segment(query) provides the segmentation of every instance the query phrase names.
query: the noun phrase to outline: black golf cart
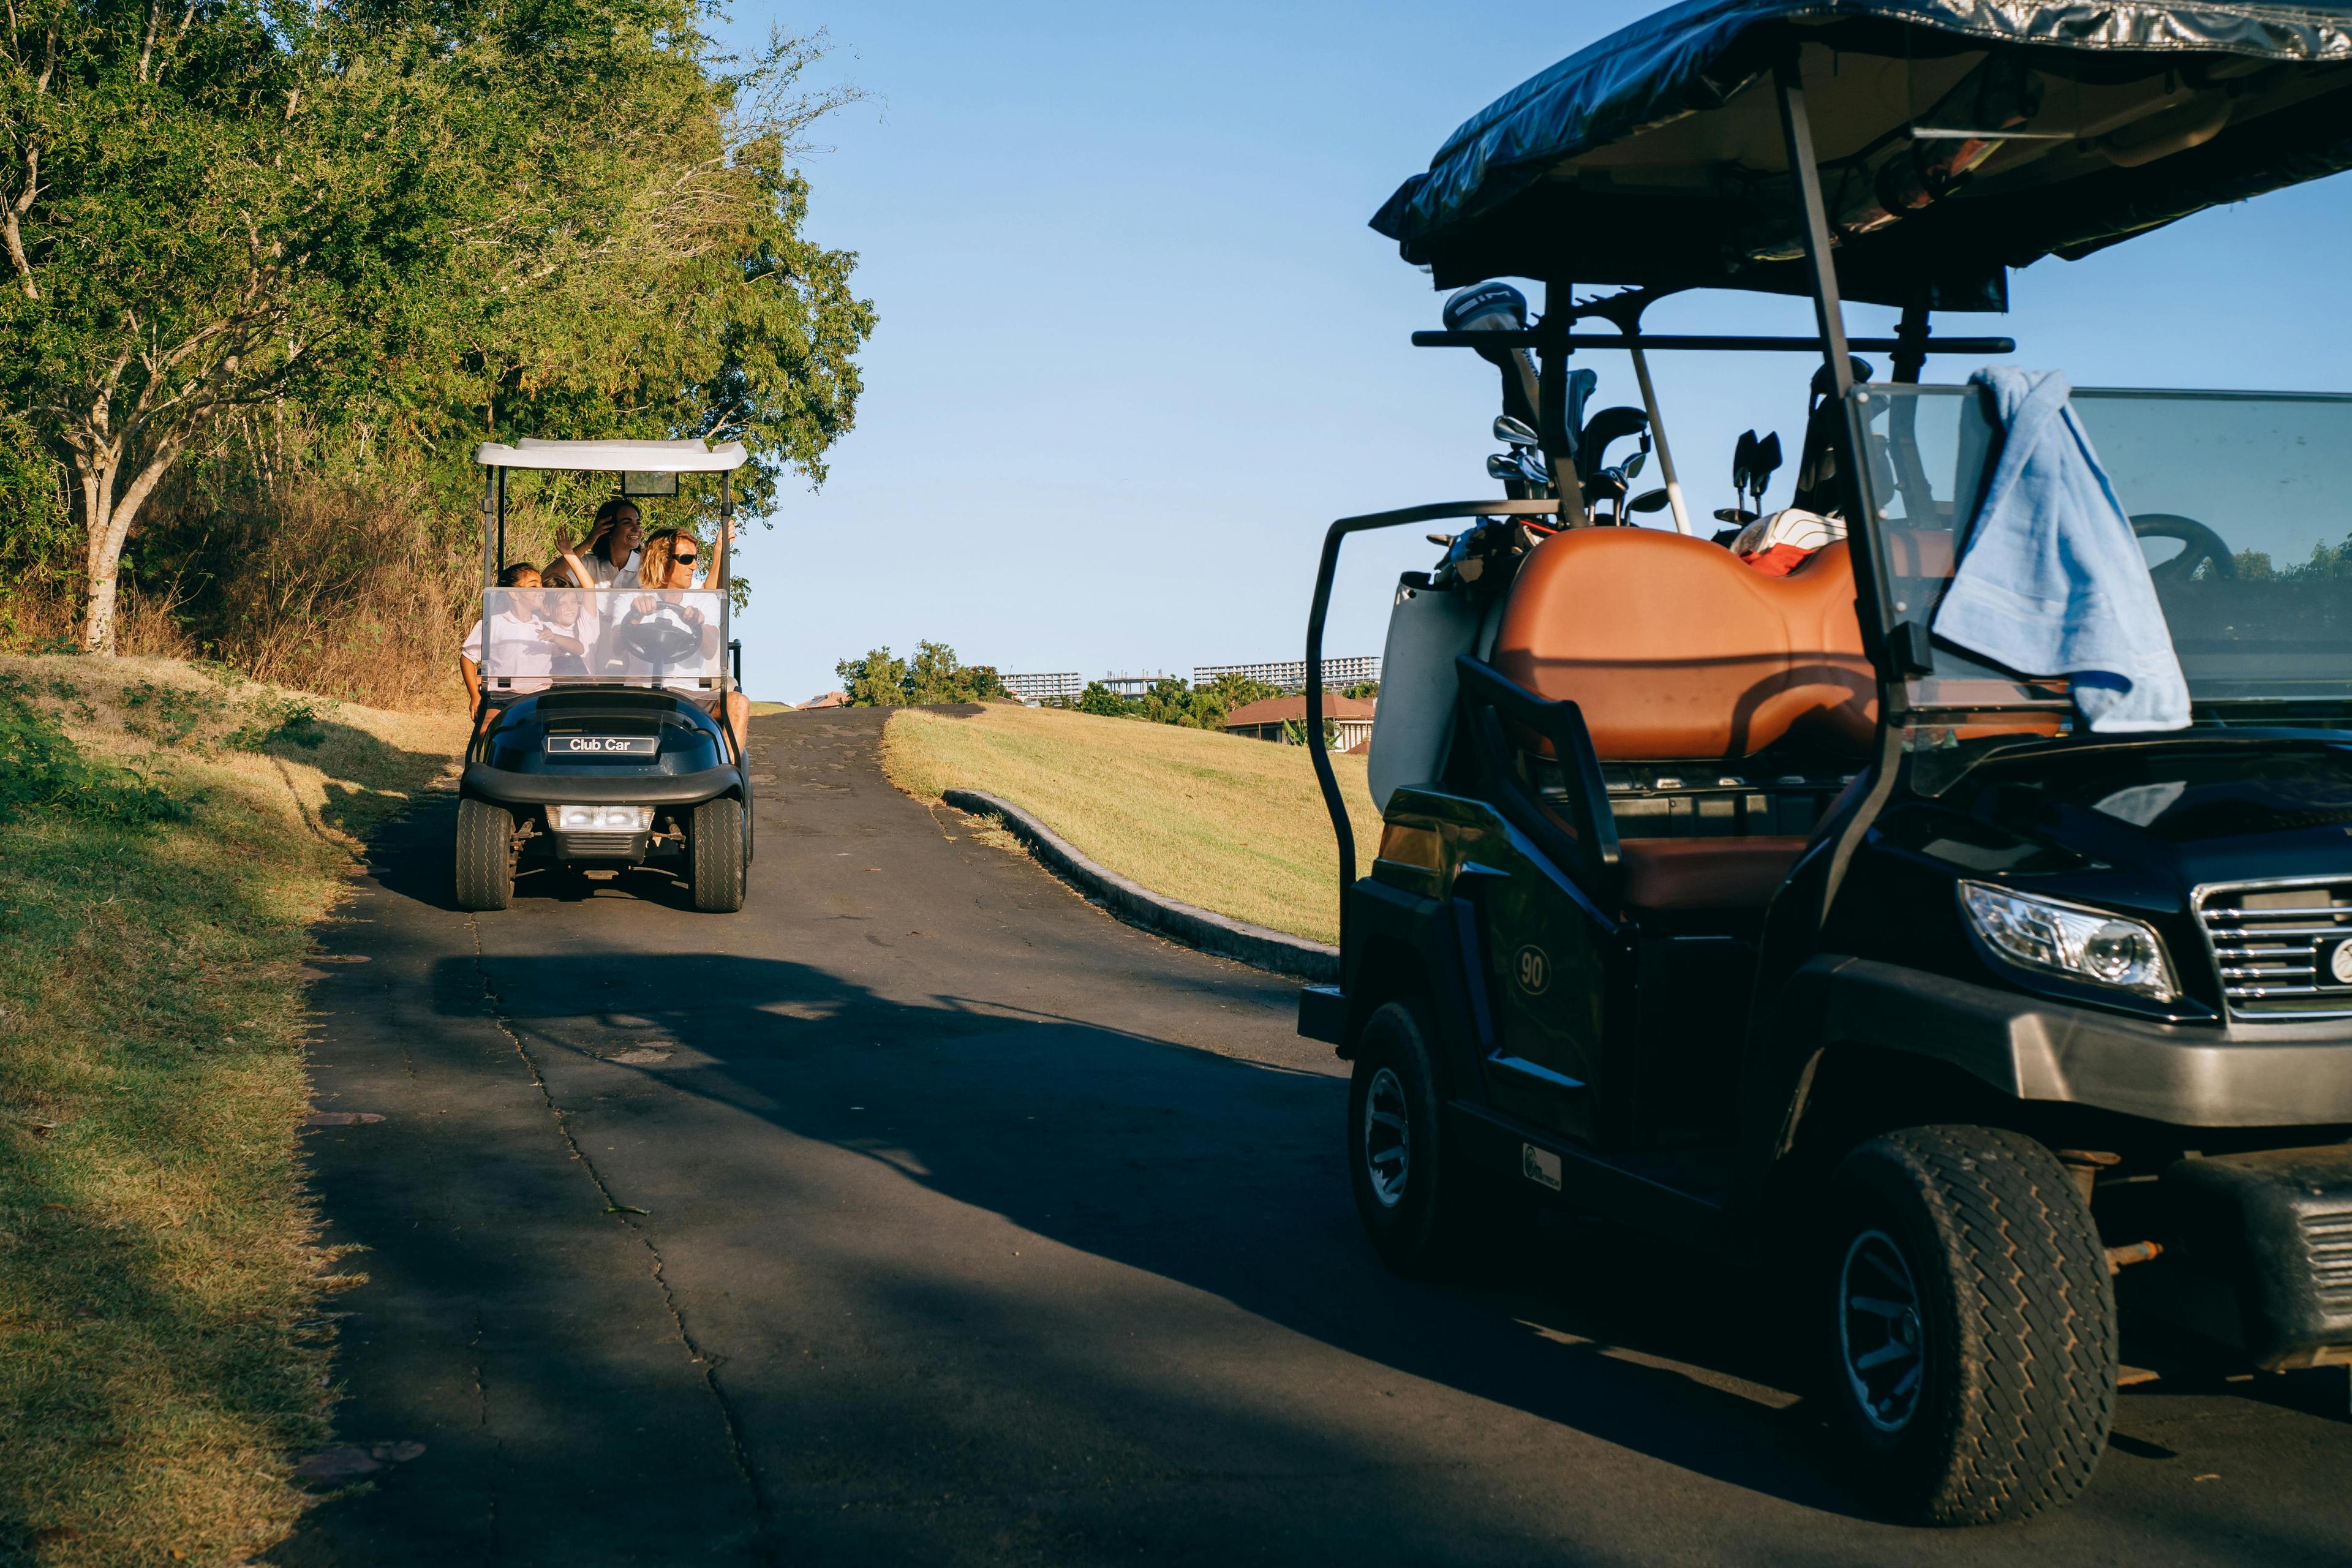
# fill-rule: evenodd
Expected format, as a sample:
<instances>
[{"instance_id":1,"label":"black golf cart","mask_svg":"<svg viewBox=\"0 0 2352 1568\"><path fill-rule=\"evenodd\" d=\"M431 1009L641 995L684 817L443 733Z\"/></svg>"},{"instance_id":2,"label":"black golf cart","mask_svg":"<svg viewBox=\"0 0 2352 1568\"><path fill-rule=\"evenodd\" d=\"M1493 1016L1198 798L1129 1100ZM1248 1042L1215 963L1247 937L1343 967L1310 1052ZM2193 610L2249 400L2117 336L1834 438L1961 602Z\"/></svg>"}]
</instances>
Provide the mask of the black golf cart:
<instances>
[{"instance_id":1,"label":"black golf cart","mask_svg":"<svg viewBox=\"0 0 2352 1568\"><path fill-rule=\"evenodd\" d=\"M2010 342L1933 336L1931 311L2002 310L2010 268L2092 251L2179 216L2352 166L2352 13L2333 5L1932 6L1908 0L1734 0L1662 12L1537 77L1467 122L1374 220L1444 288L1475 286L1424 345L1473 348L1503 369L1506 497L1340 520L1327 535L1307 632L1309 733L1342 864L1342 984L1304 993L1299 1027L1353 1063L1346 1148L1360 1217L1383 1259L1407 1272L1437 1268L1515 1195L1549 1196L1711 1252L1748 1244L1812 1360L1866 1496L1898 1517L1943 1524L2017 1520L2076 1496L2107 1442L2125 1315L2271 1372L2352 1362L2352 396L2078 389L2072 403L2137 533L2191 701L2185 729L2101 733L2066 681L1973 658L1934 630L2004 432L1979 387L1919 384L1929 355L2004 356ZM1691 524L1678 497L1628 495L1659 421L1642 354L1695 350L1818 355L1798 492L1831 541L1777 575ZM1385 823L1378 860L1359 881L1345 809L1319 741L1321 637L1340 545L1355 531L1467 519L1436 568L1398 584L1370 773ZM1643 307L1684 288L1810 294L1819 331L1806 339L1643 335ZM1584 413L1599 378L1574 358L1632 353L1643 406ZM1848 340L1841 298L1900 309L1891 339ZM1734 529L1757 521L1760 442L1744 441ZM1539 281L1547 308L1530 326L1503 278Z\"/></svg>"},{"instance_id":2,"label":"black golf cart","mask_svg":"<svg viewBox=\"0 0 2352 1568\"><path fill-rule=\"evenodd\" d=\"M722 528L732 521L731 473L748 458L742 445L679 441L565 441L525 439L512 446L483 443L475 459L485 468L483 601L476 729L463 773L455 847L455 892L459 907L478 911L508 907L519 870L560 867L605 870L648 865L683 872L696 910L729 913L741 909L753 847L751 781L741 734L733 733L725 697L740 687L728 583L655 591L623 579L607 587L498 587L506 555L508 473L517 469L618 473L621 493L634 499L677 496L679 474L719 474Z\"/></svg>"}]
</instances>

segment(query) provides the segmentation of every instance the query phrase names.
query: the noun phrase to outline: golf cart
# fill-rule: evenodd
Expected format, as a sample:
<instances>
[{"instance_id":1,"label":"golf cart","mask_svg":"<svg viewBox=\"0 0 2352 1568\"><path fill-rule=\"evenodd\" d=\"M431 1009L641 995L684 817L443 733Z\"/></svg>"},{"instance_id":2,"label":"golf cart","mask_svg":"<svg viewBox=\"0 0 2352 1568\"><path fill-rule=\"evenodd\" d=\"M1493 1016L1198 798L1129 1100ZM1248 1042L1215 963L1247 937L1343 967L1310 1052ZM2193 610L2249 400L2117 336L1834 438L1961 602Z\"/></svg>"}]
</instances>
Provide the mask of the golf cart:
<instances>
[{"instance_id":1,"label":"golf cart","mask_svg":"<svg viewBox=\"0 0 2352 1568\"><path fill-rule=\"evenodd\" d=\"M2352 166L2352 15L2332 5L2147 4L1948 8L1909 0L1740 0L1682 5L1635 24L1530 80L1466 122L1374 219L1455 301L1426 346L1474 349L1502 370L1505 497L1341 519L1328 531L1307 625L1307 736L1338 839L1342 893L1341 984L1302 994L1299 1027L1353 1064L1345 1148L1360 1215L1378 1253L1401 1272L1439 1270L1522 1198L1560 1202L1724 1258L1748 1247L1811 1364L1859 1491L1896 1518L1947 1525L2022 1519L2079 1494L2108 1440L2126 1322L2268 1373L2352 1363L2352 396L2077 389L2070 410L2105 468L2124 581L2137 574L2186 684L2185 723L2120 731L2090 681L2004 665L1960 647L1938 612L1970 554L2005 440L1994 384L1922 384L1930 355L2006 356L2009 341L1935 336L1932 311L2003 310L2009 270L2053 254L2072 259L2179 217ZM1767 443L1742 438L1733 531L1713 538L1679 495L1645 355L1696 351L1815 355L1799 491L1824 535L1774 573L1740 543L1763 518ZM1359 531L1457 521L1437 566L1397 584L1369 776L1384 823L1378 859L1359 880L1347 811L1320 739L1322 634L1341 545ZM1643 307L1687 288L1809 295L1819 330L1806 338L1644 335ZM1642 407L1585 415L1600 379L1577 355L1631 366ZM1843 299L1900 310L1891 339L1849 340ZM1531 325L1508 277L1538 281L1546 309ZM1626 493L1654 450L1667 490Z\"/></svg>"},{"instance_id":2,"label":"golf cart","mask_svg":"<svg viewBox=\"0 0 2352 1568\"><path fill-rule=\"evenodd\" d=\"M485 468L482 638L475 731L463 773L455 846L455 889L459 907L478 911L508 907L519 870L558 865L601 871L649 864L682 871L697 910L730 913L741 908L753 847L751 780L743 743L728 717L727 693L740 689L740 647L730 640L731 600L724 579L698 589L647 589L626 577L608 588L498 586L506 564L508 475L514 469L618 473L626 498L677 497L679 474L719 474L722 530L732 523L731 472L748 459L740 443L710 447L700 440L524 440L512 445L482 443L475 458Z\"/></svg>"}]
</instances>

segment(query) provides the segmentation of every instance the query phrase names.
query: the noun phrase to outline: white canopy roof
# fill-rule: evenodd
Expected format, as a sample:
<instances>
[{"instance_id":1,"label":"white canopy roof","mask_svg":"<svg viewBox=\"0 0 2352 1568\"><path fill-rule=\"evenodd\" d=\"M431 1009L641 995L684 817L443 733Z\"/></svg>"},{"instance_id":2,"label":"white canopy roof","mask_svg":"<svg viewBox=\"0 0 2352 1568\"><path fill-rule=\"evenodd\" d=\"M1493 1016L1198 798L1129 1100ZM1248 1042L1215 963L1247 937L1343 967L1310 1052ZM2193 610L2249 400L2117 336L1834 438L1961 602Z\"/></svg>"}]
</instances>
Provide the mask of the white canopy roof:
<instances>
[{"instance_id":1,"label":"white canopy roof","mask_svg":"<svg viewBox=\"0 0 2352 1568\"><path fill-rule=\"evenodd\" d=\"M684 473L731 471L748 461L748 450L738 441L713 447L699 439L670 440L546 440L526 437L512 445L485 442L477 447L476 463L488 467L536 469Z\"/></svg>"}]
</instances>

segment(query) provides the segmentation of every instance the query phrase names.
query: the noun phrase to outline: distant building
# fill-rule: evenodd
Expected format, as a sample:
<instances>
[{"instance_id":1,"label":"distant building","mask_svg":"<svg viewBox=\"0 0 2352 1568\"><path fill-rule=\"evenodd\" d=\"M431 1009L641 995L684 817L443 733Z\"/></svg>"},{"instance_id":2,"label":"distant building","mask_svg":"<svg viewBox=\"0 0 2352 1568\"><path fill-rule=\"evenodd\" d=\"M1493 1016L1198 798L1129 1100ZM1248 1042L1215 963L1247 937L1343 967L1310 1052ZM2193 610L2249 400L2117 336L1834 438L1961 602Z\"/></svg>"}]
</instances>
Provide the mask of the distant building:
<instances>
[{"instance_id":1,"label":"distant building","mask_svg":"<svg viewBox=\"0 0 2352 1568\"><path fill-rule=\"evenodd\" d=\"M1192 682L1196 688L1208 687L1222 676L1232 675L1262 682L1281 690L1303 691L1307 683L1307 665L1303 660L1194 667ZM1381 679L1381 658L1378 655L1344 658L1326 658L1322 662L1324 686L1327 691L1338 691L1349 686Z\"/></svg>"},{"instance_id":2,"label":"distant building","mask_svg":"<svg viewBox=\"0 0 2352 1568\"><path fill-rule=\"evenodd\" d=\"M1082 695L1087 682L1077 672L1055 672L1003 675L1000 679L1005 689L1029 706L1036 706L1045 700L1063 698L1075 699Z\"/></svg>"},{"instance_id":3,"label":"distant building","mask_svg":"<svg viewBox=\"0 0 2352 1568\"><path fill-rule=\"evenodd\" d=\"M1279 742L1288 741L1294 729L1303 740L1307 704L1303 695L1263 700L1231 710L1221 728L1230 733ZM1333 751L1354 751L1370 741L1377 707L1372 702L1326 694L1324 715L1334 722Z\"/></svg>"},{"instance_id":4,"label":"distant building","mask_svg":"<svg viewBox=\"0 0 2352 1568\"><path fill-rule=\"evenodd\" d=\"M834 690L814 698L801 705L801 710L845 707L848 703L847 693L838 690Z\"/></svg>"},{"instance_id":5,"label":"distant building","mask_svg":"<svg viewBox=\"0 0 2352 1568\"><path fill-rule=\"evenodd\" d=\"M1153 684L1171 678L1166 671L1136 675L1122 673L1099 677L1099 682L1114 694L1123 698L1133 698L1144 696Z\"/></svg>"}]
</instances>

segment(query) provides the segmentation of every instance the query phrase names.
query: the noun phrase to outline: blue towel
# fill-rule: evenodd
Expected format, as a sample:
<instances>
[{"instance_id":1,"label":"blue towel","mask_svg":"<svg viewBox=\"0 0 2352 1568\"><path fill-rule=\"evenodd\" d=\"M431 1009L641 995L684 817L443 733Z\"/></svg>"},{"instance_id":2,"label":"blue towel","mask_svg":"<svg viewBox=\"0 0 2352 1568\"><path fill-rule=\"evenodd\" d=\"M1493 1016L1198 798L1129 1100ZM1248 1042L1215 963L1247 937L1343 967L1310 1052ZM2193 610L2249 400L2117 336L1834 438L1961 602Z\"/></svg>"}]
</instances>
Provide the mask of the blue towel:
<instances>
[{"instance_id":1,"label":"blue towel","mask_svg":"<svg viewBox=\"0 0 2352 1568\"><path fill-rule=\"evenodd\" d=\"M1971 382L1988 390L2005 436L1999 460L1983 489L1956 574L1932 621L1936 636L2016 671L2035 677L2069 676L2073 698L2094 732L2178 731L2189 723L2189 697L2141 548L2071 404L2069 384L2060 374L2000 368L1979 371Z\"/></svg>"}]
</instances>

